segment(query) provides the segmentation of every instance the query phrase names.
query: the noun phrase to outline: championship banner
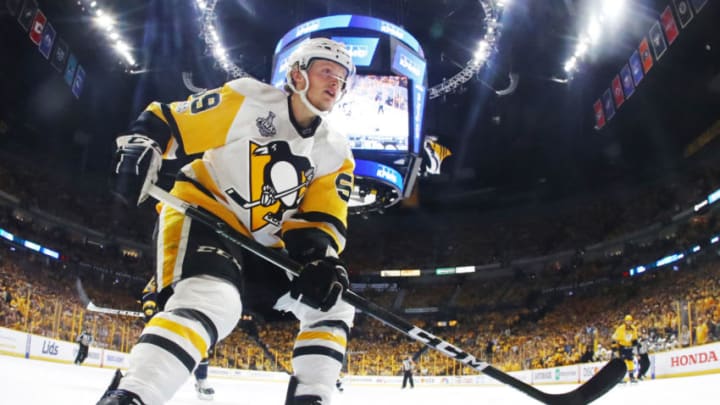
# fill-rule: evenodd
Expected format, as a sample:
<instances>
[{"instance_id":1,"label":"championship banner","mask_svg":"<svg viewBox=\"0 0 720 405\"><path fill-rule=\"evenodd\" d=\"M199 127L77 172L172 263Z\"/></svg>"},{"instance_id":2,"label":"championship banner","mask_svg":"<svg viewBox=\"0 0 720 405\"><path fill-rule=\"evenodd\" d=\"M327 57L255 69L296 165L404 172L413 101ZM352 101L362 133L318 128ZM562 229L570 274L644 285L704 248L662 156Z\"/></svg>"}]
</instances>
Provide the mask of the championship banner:
<instances>
[{"instance_id":1,"label":"championship banner","mask_svg":"<svg viewBox=\"0 0 720 405\"><path fill-rule=\"evenodd\" d=\"M672 44L679 35L679 31L672 13L670 6L668 5L661 14L660 18L668 43Z\"/></svg>"},{"instance_id":2,"label":"championship banner","mask_svg":"<svg viewBox=\"0 0 720 405\"><path fill-rule=\"evenodd\" d=\"M611 86L616 107L619 109L622 104L623 104L625 100L620 79L619 75L617 75L613 78Z\"/></svg>"},{"instance_id":3,"label":"championship banner","mask_svg":"<svg viewBox=\"0 0 720 405\"><path fill-rule=\"evenodd\" d=\"M603 109L605 114L606 120L608 122L613 118L615 114L615 110L610 89L606 89L602 96Z\"/></svg>"},{"instance_id":4,"label":"championship banner","mask_svg":"<svg viewBox=\"0 0 720 405\"><path fill-rule=\"evenodd\" d=\"M21 7L23 3L22 0L6 0L6 6L11 16L18 16L21 11Z\"/></svg>"},{"instance_id":5,"label":"championship banner","mask_svg":"<svg viewBox=\"0 0 720 405\"><path fill-rule=\"evenodd\" d=\"M45 26L42 34L42 38L38 48L41 54L47 59L49 59L56 36L56 31L49 22Z\"/></svg>"},{"instance_id":6,"label":"championship banner","mask_svg":"<svg viewBox=\"0 0 720 405\"><path fill-rule=\"evenodd\" d=\"M25 31L28 31L37 11L38 11L38 6L35 0L25 0L22 10L18 16L17 21L22 26Z\"/></svg>"},{"instance_id":7,"label":"championship banner","mask_svg":"<svg viewBox=\"0 0 720 405\"><path fill-rule=\"evenodd\" d=\"M640 55L644 72L646 75L653 65L653 59L651 55L647 38L642 38L644 39L640 42L639 49Z\"/></svg>"},{"instance_id":8,"label":"championship banner","mask_svg":"<svg viewBox=\"0 0 720 405\"><path fill-rule=\"evenodd\" d=\"M44 27L47 22L47 18L42 11L38 9L36 13L32 22L29 34L31 41L37 45L39 45L42 38L42 34Z\"/></svg>"},{"instance_id":9,"label":"championship banner","mask_svg":"<svg viewBox=\"0 0 720 405\"><path fill-rule=\"evenodd\" d=\"M605 117L603 110L603 105L600 99L598 99L593 105L595 119L596 123L595 128L597 129L601 129L606 124Z\"/></svg>"},{"instance_id":10,"label":"championship banner","mask_svg":"<svg viewBox=\"0 0 720 405\"><path fill-rule=\"evenodd\" d=\"M79 98L84 86L85 72L82 66L78 65L74 80L72 86L72 92L75 96L78 100Z\"/></svg>"},{"instance_id":11,"label":"championship banner","mask_svg":"<svg viewBox=\"0 0 720 405\"><path fill-rule=\"evenodd\" d=\"M78 62L74 54L70 54L64 74L64 80L68 86L72 86L75 73L77 69Z\"/></svg>"},{"instance_id":12,"label":"championship banner","mask_svg":"<svg viewBox=\"0 0 720 405\"><path fill-rule=\"evenodd\" d=\"M62 39L58 39L55 43L55 47L51 58L50 63L58 72L63 73L68 59L69 53L69 49L67 44Z\"/></svg>"},{"instance_id":13,"label":"championship banner","mask_svg":"<svg viewBox=\"0 0 720 405\"><path fill-rule=\"evenodd\" d=\"M697 14L703 9L707 2L707 0L691 0L692 5L695 10L696 15Z\"/></svg>"},{"instance_id":14,"label":"championship banner","mask_svg":"<svg viewBox=\"0 0 720 405\"><path fill-rule=\"evenodd\" d=\"M628 64L625 64L621 70L620 74L622 85L626 99L630 97L634 93L635 87L633 81L631 70Z\"/></svg>"},{"instance_id":15,"label":"championship banner","mask_svg":"<svg viewBox=\"0 0 720 405\"><path fill-rule=\"evenodd\" d=\"M643 69L643 65L638 50L635 50L632 54L629 60L632 76L636 88L644 77Z\"/></svg>"},{"instance_id":16,"label":"championship banner","mask_svg":"<svg viewBox=\"0 0 720 405\"><path fill-rule=\"evenodd\" d=\"M692 10L689 5L687 0L673 0L673 2L681 27L685 28L693 18L694 15Z\"/></svg>"},{"instance_id":17,"label":"championship banner","mask_svg":"<svg viewBox=\"0 0 720 405\"><path fill-rule=\"evenodd\" d=\"M660 24L657 20L652 26L650 30L649 34L656 60L659 60L663 56L667 49L667 44L661 28Z\"/></svg>"}]
</instances>

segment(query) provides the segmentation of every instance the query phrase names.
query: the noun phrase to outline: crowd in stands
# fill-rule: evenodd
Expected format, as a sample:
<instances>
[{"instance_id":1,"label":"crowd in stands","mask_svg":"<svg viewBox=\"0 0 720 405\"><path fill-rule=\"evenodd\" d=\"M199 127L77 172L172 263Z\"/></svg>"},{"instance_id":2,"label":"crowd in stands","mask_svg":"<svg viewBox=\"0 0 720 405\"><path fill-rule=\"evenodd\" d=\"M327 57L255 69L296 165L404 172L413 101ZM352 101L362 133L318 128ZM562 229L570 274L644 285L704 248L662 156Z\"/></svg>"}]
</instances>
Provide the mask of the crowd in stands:
<instances>
[{"instance_id":1,"label":"crowd in stands","mask_svg":"<svg viewBox=\"0 0 720 405\"><path fill-rule=\"evenodd\" d=\"M640 185L619 185L590 194L550 203L480 212L469 210L449 210L441 213L411 210L403 213L372 216L365 220L353 215L349 220L348 244L344 257L354 271L360 273L385 269L422 268L506 263L513 259L544 255L565 250L580 250L589 245L616 238L656 223L665 223L681 211L689 208L720 187L720 170L707 163L660 179L656 183ZM81 179L68 177L37 164L30 169L17 159L4 158L0 165L0 191L19 200L17 206L0 213L16 221L21 218L39 228L39 219L30 212L35 209L96 232L104 237L102 254L93 254L92 249L75 254L92 255L94 261L118 260L107 253L121 240L129 239L142 244L149 250L154 222L154 205L148 202L136 210L119 206L108 194L108 175L88 174ZM87 244L87 240L64 227L50 226L46 222L41 229L35 229L41 242L64 247L69 240ZM143 272L148 260L136 269L131 267L126 271ZM709 227L718 225L713 220Z\"/></svg>"}]
</instances>

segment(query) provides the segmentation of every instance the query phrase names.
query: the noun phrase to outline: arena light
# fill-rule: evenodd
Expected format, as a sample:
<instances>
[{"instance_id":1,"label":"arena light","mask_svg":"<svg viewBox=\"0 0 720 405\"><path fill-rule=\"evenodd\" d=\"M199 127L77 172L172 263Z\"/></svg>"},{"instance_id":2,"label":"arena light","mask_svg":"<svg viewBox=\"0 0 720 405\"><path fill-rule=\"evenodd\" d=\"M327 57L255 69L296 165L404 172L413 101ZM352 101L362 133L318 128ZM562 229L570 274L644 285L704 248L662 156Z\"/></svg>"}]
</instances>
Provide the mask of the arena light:
<instances>
[{"instance_id":1,"label":"arena light","mask_svg":"<svg viewBox=\"0 0 720 405\"><path fill-rule=\"evenodd\" d=\"M117 27L121 24L109 9L103 9L101 2L96 1L78 0L77 4L83 12L87 11L92 18L94 24L104 35L106 39L127 67L125 72L130 73L137 72L137 62L132 53L133 50L128 41L123 38Z\"/></svg>"},{"instance_id":2,"label":"arena light","mask_svg":"<svg viewBox=\"0 0 720 405\"><path fill-rule=\"evenodd\" d=\"M593 4L597 8L590 11L586 26L582 28L574 53L564 64L567 79L563 82L568 82L578 70L582 64L584 58L592 46L597 46L603 39L603 27L619 27L626 5L626 0L602 0L602 2Z\"/></svg>"},{"instance_id":3,"label":"arena light","mask_svg":"<svg viewBox=\"0 0 720 405\"><path fill-rule=\"evenodd\" d=\"M564 69L566 72L570 72L575 69L575 68L577 64L577 59L574 55L572 58L565 63Z\"/></svg>"},{"instance_id":4,"label":"arena light","mask_svg":"<svg viewBox=\"0 0 720 405\"><path fill-rule=\"evenodd\" d=\"M201 30L200 35L203 39L206 45L206 51L214 56L217 64L231 76L237 78L249 76L250 75L239 67L229 59L226 49L223 45L220 37L215 26L217 19L215 11L217 0L196 0L196 5L201 15Z\"/></svg>"},{"instance_id":5,"label":"arena light","mask_svg":"<svg viewBox=\"0 0 720 405\"><path fill-rule=\"evenodd\" d=\"M450 78L436 85L432 86L428 89L428 99L433 99L443 95L451 93L475 76L485 64L489 58L492 52L496 52L496 45L499 39L501 25L499 21L504 7L508 1L503 1L479 0L484 12L485 33L478 46L478 50L473 54L473 58L467 62L465 67L459 72Z\"/></svg>"},{"instance_id":6,"label":"arena light","mask_svg":"<svg viewBox=\"0 0 720 405\"><path fill-rule=\"evenodd\" d=\"M617 18L621 16L622 12L625 7L625 0L604 0L602 4L602 12L605 17L611 20L615 20Z\"/></svg>"},{"instance_id":7,"label":"arena light","mask_svg":"<svg viewBox=\"0 0 720 405\"><path fill-rule=\"evenodd\" d=\"M106 29L111 28L115 25L115 20L110 15L104 14L96 17L95 18L95 22L98 27Z\"/></svg>"}]
</instances>

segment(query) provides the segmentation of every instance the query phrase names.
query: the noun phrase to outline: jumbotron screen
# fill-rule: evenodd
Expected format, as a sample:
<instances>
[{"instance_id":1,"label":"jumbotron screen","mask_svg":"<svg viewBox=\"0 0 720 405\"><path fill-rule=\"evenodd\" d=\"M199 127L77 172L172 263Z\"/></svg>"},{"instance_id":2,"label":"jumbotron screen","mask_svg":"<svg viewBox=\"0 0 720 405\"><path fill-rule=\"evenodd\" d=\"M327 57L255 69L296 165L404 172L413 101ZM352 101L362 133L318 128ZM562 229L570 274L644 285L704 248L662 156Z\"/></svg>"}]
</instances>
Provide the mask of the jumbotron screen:
<instances>
[{"instance_id":1,"label":"jumbotron screen","mask_svg":"<svg viewBox=\"0 0 720 405\"><path fill-rule=\"evenodd\" d=\"M328 118L333 125L343 133L347 134L351 148L357 150L375 150L392 152L396 151L407 152L409 145L409 117L408 78L403 76L356 75L352 80L348 91L343 98L334 108Z\"/></svg>"}]
</instances>

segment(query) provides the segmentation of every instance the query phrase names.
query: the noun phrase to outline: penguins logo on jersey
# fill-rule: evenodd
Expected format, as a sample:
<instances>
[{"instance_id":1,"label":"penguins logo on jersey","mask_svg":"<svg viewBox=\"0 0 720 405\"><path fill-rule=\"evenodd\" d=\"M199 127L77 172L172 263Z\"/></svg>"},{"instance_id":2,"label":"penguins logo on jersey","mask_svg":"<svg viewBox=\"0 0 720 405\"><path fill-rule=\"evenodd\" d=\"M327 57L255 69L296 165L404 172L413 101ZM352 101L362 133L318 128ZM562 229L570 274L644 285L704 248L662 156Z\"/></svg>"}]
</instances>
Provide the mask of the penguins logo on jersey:
<instances>
[{"instance_id":1,"label":"penguins logo on jersey","mask_svg":"<svg viewBox=\"0 0 720 405\"><path fill-rule=\"evenodd\" d=\"M292 154L289 145L284 141L276 141L261 145L250 141L250 201L246 200L240 197L234 188L226 190L227 194L236 202L246 209L250 210L250 230L254 232L269 224L279 226L282 221L283 215L287 210L297 208L309 184L314 179L314 170L308 158Z\"/></svg>"},{"instance_id":2,"label":"penguins logo on jersey","mask_svg":"<svg viewBox=\"0 0 720 405\"><path fill-rule=\"evenodd\" d=\"M261 135L265 137L275 136L277 132L272 120L277 116L271 111L269 111L268 116L264 118L260 117L256 118L256 124Z\"/></svg>"}]
</instances>

